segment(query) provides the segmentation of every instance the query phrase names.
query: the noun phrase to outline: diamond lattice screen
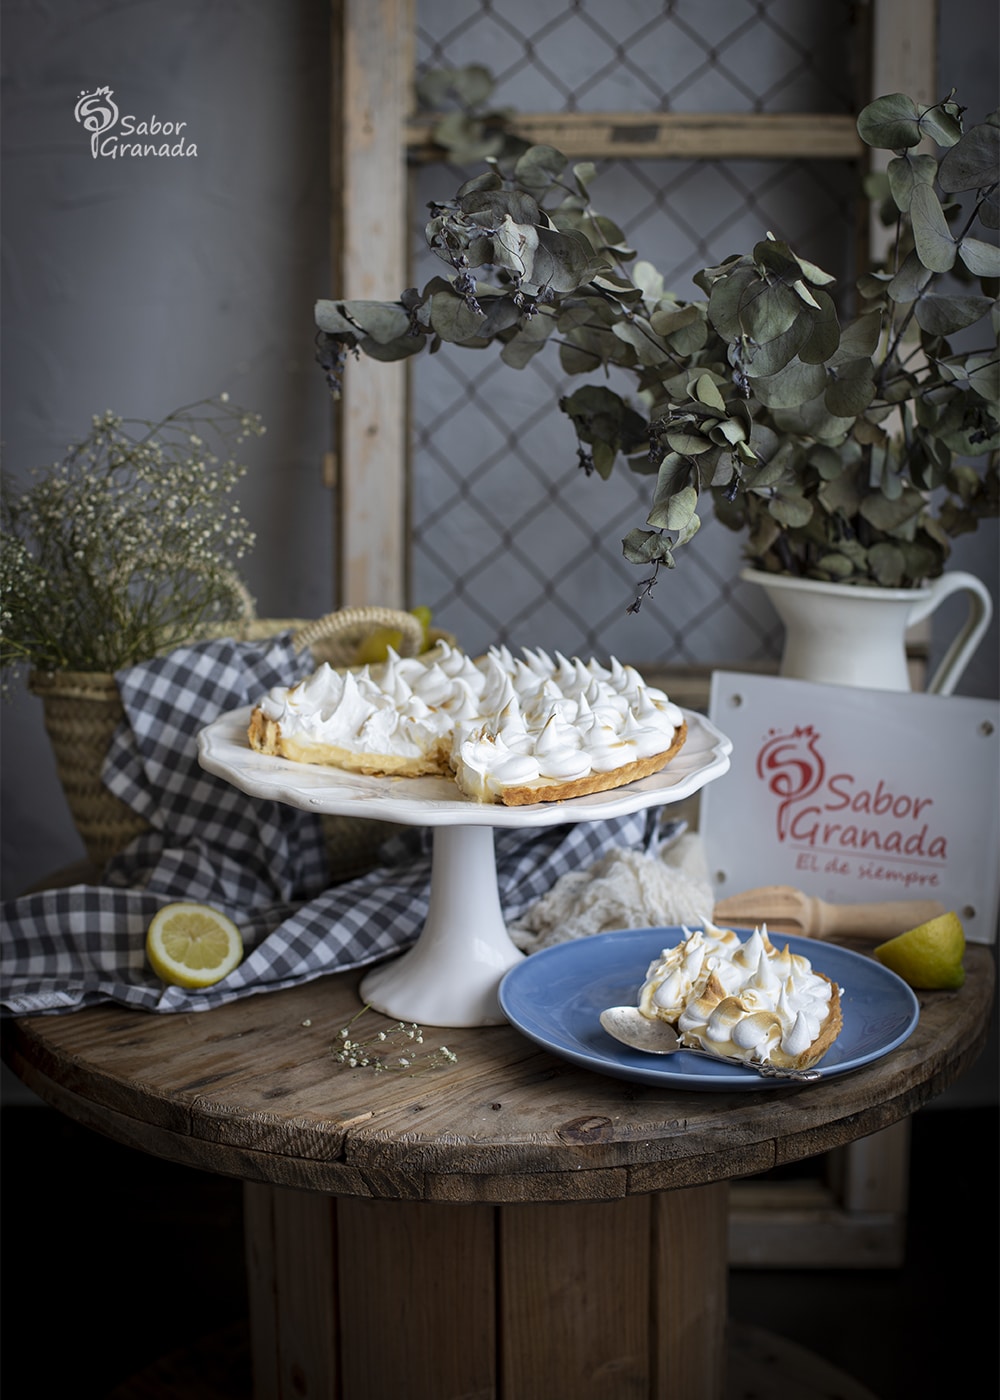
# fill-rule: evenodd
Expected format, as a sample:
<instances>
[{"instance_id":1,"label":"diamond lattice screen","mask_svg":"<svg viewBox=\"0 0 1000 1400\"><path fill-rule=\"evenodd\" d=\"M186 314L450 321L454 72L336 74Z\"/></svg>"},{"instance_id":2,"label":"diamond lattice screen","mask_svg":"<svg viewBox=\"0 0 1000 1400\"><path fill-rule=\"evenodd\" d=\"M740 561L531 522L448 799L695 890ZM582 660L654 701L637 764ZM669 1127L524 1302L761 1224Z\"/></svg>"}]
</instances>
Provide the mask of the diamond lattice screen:
<instances>
[{"instance_id":1,"label":"diamond lattice screen","mask_svg":"<svg viewBox=\"0 0 1000 1400\"><path fill-rule=\"evenodd\" d=\"M741 538L720 527L706 508L697 540L679 552L677 569L664 572L638 613L626 613L644 574L622 560L620 542L627 529L644 523L654 478L633 474L620 461L610 481L583 474L577 464L575 433L557 407L560 396L586 380L564 377L555 354L542 353L520 372L502 365L495 351L447 347L412 361L412 439L409 597L432 607L437 619L473 651L496 641L663 664L756 661L776 656L780 631L766 601L738 580ZM482 63L497 79L492 104L527 111L850 111L851 4L837 0L612 0L421 0L416 10L419 70ZM831 272L843 271L853 230L854 168L837 162L619 160L600 164L591 192L596 207L614 217L636 250L663 272L666 284L684 299L701 295L690 279L698 269L748 248L770 229ZM425 248L422 232L428 201L450 197L470 171L437 164L415 173L414 282L420 286L443 267Z\"/></svg>"}]
</instances>

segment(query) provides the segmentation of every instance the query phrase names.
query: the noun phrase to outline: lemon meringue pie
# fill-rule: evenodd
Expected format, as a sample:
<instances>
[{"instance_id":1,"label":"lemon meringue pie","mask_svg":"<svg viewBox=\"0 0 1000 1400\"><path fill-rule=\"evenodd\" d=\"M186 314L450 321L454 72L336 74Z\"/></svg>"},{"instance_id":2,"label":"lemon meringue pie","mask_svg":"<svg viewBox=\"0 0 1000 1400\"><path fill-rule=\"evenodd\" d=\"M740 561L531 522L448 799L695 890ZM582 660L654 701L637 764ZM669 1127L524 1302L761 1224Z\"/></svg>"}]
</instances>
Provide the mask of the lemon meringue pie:
<instances>
[{"instance_id":1,"label":"lemon meringue pie","mask_svg":"<svg viewBox=\"0 0 1000 1400\"><path fill-rule=\"evenodd\" d=\"M608 666L525 648L517 658L505 647L494 647L476 661L444 642L419 658L402 658L391 650L385 663L354 670L337 670L325 664L296 686L272 689L253 709L247 734L253 749L302 762L325 764L361 773L405 777L451 775L463 793L477 801L519 805L564 799L613 788L659 771L681 748L687 735L684 715L663 691L648 685L635 669L612 658Z\"/></svg>"}]
</instances>

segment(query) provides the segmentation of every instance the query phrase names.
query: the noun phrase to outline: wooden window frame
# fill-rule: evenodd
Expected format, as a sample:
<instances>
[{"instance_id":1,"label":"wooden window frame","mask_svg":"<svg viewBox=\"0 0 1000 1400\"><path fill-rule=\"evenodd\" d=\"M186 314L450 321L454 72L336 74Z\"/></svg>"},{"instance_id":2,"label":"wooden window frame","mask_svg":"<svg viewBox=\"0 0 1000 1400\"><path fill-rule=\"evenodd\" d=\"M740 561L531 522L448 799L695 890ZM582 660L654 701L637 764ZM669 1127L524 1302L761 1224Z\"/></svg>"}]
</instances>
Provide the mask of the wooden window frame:
<instances>
[{"instance_id":1,"label":"wooden window frame","mask_svg":"<svg viewBox=\"0 0 1000 1400\"><path fill-rule=\"evenodd\" d=\"M414 0L331 0L332 38L331 179L331 296L393 300L408 282L408 166L440 157L429 139L430 122L413 118ZM362 359L350 362L333 424L334 444L326 464L326 480L337 491L336 596L339 605L404 606L407 601L408 447L407 372L405 363L383 364ZM534 142L553 144L575 158L670 158L699 159L764 158L862 160L866 155L850 116L794 113L768 114L606 113L518 114L514 129ZM871 95L901 90L923 101L934 101L937 0L864 0L869 40L866 85Z\"/></svg>"}]
</instances>

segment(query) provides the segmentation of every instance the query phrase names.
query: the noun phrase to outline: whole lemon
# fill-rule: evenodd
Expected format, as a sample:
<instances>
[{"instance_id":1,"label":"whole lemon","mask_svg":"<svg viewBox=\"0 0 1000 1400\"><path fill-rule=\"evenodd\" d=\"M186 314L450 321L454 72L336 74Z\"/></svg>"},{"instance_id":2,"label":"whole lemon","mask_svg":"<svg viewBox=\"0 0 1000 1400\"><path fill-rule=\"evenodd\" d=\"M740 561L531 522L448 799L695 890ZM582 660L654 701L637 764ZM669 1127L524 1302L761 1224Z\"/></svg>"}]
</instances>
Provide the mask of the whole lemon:
<instances>
[{"instance_id":1,"label":"whole lemon","mask_svg":"<svg viewBox=\"0 0 1000 1400\"><path fill-rule=\"evenodd\" d=\"M965 970L962 962L965 946L964 929L956 912L949 912L938 916L879 945L873 951L877 960L896 973L914 989L958 989L964 984Z\"/></svg>"}]
</instances>

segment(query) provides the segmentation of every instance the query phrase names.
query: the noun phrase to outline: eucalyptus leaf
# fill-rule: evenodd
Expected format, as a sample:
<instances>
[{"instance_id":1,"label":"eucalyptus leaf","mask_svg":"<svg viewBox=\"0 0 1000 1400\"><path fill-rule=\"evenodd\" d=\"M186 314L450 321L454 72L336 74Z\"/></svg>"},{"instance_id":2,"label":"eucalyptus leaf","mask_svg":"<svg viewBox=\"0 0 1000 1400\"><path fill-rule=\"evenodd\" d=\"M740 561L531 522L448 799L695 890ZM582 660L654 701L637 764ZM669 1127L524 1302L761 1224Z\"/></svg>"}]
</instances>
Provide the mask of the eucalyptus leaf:
<instances>
[{"instance_id":1,"label":"eucalyptus leaf","mask_svg":"<svg viewBox=\"0 0 1000 1400\"><path fill-rule=\"evenodd\" d=\"M872 546L868 552L868 561L871 571L882 586L895 588L902 586L906 575L905 556L900 546L886 541Z\"/></svg>"},{"instance_id":2,"label":"eucalyptus leaf","mask_svg":"<svg viewBox=\"0 0 1000 1400\"><path fill-rule=\"evenodd\" d=\"M790 328L798 316L804 314L799 300L791 288L780 284L773 285L759 278L745 289L740 304L740 320L745 332L751 339L759 344L771 341Z\"/></svg>"},{"instance_id":3,"label":"eucalyptus leaf","mask_svg":"<svg viewBox=\"0 0 1000 1400\"><path fill-rule=\"evenodd\" d=\"M663 363L669 358L648 322L641 318L636 317L628 321L618 320L613 324L612 329L614 335L635 350L637 361L645 365L658 365Z\"/></svg>"},{"instance_id":4,"label":"eucalyptus leaf","mask_svg":"<svg viewBox=\"0 0 1000 1400\"><path fill-rule=\"evenodd\" d=\"M924 502L920 492L911 489L905 491L893 501L878 491L870 492L863 496L858 509L861 516L878 529L889 533L897 529L922 510Z\"/></svg>"},{"instance_id":5,"label":"eucalyptus leaf","mask_svg":"<svg viewBox=\"0 0 1000 1400\"><path fill-rule=\"evenodd\" d=\"M901 303L909 303L919 298L932 279L932 273L925 266L915 251L911 251L906 257L901 267L889 284L887 290L894 301Z\"/></svg>"},{"instance_id":6,"label":"eucalyptus leaf","mask_svg":"<svg viewBox=\"0 0 1000 1400\"><path fill-rule=\"evenodd\" d=\"M561 343L559 347L559 358L561 367L567 374L574 375L592 373L602 365L602 358L598 351L589 350L567 343Z\"/></svg>"},{"instance_id":7,"label":"eucalyptus leaf","mask_svg":"<svg viewBox=\"0 0 1000 1400\"><path fill-rule=\"evenodd\" d=\"M980 219L984 227L995 230L1000 228L1000 189L994 188L981 202L979 208Z\"/></svg>"},{"instance_id":8,"label":"eucalyptus leaf","mask_svg":"<svg viewBox=\"0 0 1000 1400\"><path fill-rule=\"evenodd\" d=\"M714 380L707 373L699 376L694 388L694 396L701 403L711 408L715 408L721 412L725 412L726 404Z\"/></svg>"},{"instance_id":9,"label":"eucalyptus leaf","mask_svg":"<svg viewBox=\"0 0 1000 1400\"><path fill-rule=\"evenodd\" d=\"M566 156L555 148L548 145L534 145L522 154L516 162L514 168L514 177L527 189L535 193L544 192L564 171L568 162Z\"/></svg>"},{"instance_id":10,"label":"eucalyptus leaf","mask_svg":"<svg viewBox=\"0 0 1000 1400\"><path fill-rule=\"evenodd\" d=\"M689 543L700 528L701 524L701 520L697 513L693 513L684 526L679 532L675 541L675 546L680 546Z\"/></svg>"},{"instance_id":11,"label":"eucalyptus leaf","mask_svg":"<svg viewBox=\"0 0 1000 1400\"><path fill-rule=\"evenodd\" d=\"M534 259L534 280L537 285L547 287L558 293L573 292L592 279L599 270L607 266L606 260L597 256L588 241L581 235L570 232L565 233L545 228L538 228L538 244Z\"/></svg>"},{"instance_id":12,"label":"eucalyptus leaf","mask_svg":"<svg viewBox=\"0 0 1000 1400\"><path fill-rule=\"evenodd\" d=\"M521 318L522 313L510 299L501 295L488 295L480 292L480 303L484 313L477 330L478 335L487 339L492 339L517 325Z\"/></svg>"},{"instance_id":13,"label":"eucalyptus leaf","mask_svg":"<svg viewBox=\"0 0 1000 1400\"><path fill-rule=\"evenodd\" d=\"M818 500L831 515L837 513L846 518L856 517L862 498L862 493L854 476L849 473L824 481L817 494Z\"/></svg>"},{"instance_id":14,"label":"eucalyptus leaf","mask_svg":"<svg viewBox=\"0 0 1000 1400\"><path fill-rule=\"evenodd\" d=\"M962 128L958 110L953 103L946 102L933 105L921 113L920 121L922 132L943 147L951 147L958 142L962 134Z\"/></svg>"},{"instance_id":15,"label":"eucalyptus leaf","mask_svg":"<svg viewBox=\"0 0 1000 1400\"><path fill-rule=\"evenodd\" d=\"M1000 246L969 236L962 238L958 246L958 255L964 264L975 276L994 279L1000 277Z\"/></svg>"},{"instance_id":16,"label":"eucalyptus leaf","mask_svg":"<svg viewBox=\"0 0 1000 1400\"><path fill-rule=\"evenodd\" d=\"M706 345L708 337L707 316L702 306L690 306L679 310L674 310L663 307L657 309L650 318L651 329L665 342L673 356L694 355Z\"/></svg>"},{"instance_id":17,"label":"eucalyptus leaf","mask_svg":"<svg viewBox=\"0 0 1000 1400\"><path fill-rule=\"evenodd\" d=\"M518 331L503 347L500 358L506 364L514 368L523 368L542 348L554 324L549 317L535 316L525 322Z\"/></svg>"},{"instance_id":18,"label":"eucalyptus leaf","mask_svg":"<svg viewBox=\"0 0 1000 1400\"><path fill-rule=\"evenodd\" d=\"M996 183L1000 169L1000 127L988 124L980 124L971 128L942 158L938 178L942 190L951 193L986 188Z\"/></svg>"},{"instance_id":19,"label":"eucalyptus leaf","mask_svg":"<svg viewBox=\"0 0 1000 1400\"><path fill-rule=\"evenodd\" d=\"M418 85L418 94L422 105L439 110L456 100L465 108L475 108L488 100L494 88L494 79L490 70L483 65L471 64L463 67L448 69L429 70L422 75Z\"/></svg>"},{"instance_id":20,"label":"eucalyptus leaf","mask_svg":"<svg viewBox=\"0 0 1000 1400\"><path fill-rule=\"evenodd\" d=\"M592 161L574 163L573 174L576 185L581 195L586 199L588 195L589 186L596 175L596 166Z\"/></svg>"},{"instance_id":21,"label":"eucalyptus leaf","mask_svg":"<svg viewBox=\"0 0 1000 1400\"><path fill-rule=\"evenodd\" d=\"M947 336L974 324L987 314L995 304L993 299L985 297L948 295L944 296L926 296L921 298L915 309L915 318L922 329L935 336Z\"/></svg>"},{"instance_id":22,"label":"eucalyptus leaf","mask_svg":"<svg viewBox=\"0 0 1000 1400\"><path fill-rule=\"evenodd\" d=\"M871 360L866 358L848 362L835 370L826 390L826 406L833 415L843 417L855 417L863 413L874 397L875 391Z\"/></svg>"},{"instance_id":23,"label":"eucalyptus leaf","mask_svg":"<svg viewBox=\"0 0 1000 1400\"><path fill-rule=\"evenodd\" d=\"M710 441L699 434L688 432L667 432L666 440L672 452L694 457L709 450L712 445Z\"/></svg>"},{"instance_id":24,"label":"eucalyptus leaf","mask_svg":"<svg viewBox=\"0 0 1000 1400\"><path fill-rule=\"evenodd\" d=\"M784 333L765 343L751 345L746 360L746 369L753 378L766 378L781 371L794 359L809 340L813 330L813 324L807 316L797 316L793 323Z\"/></svg>"},{"instance_id":25,"label":"eucalyptus leaf","mask_svg":"<svg viewBox=\"0 0 1000 1400\"><path fill-rule=\"evenodd\" d=\"M777 486L785 479L788 468L789 461L793 455L791 451L786 455L777 452L769 461L760 463L758 467L746 467L744 474L748 487L755 489L763 489Z\"/></svg>"},{"instance_id":26,"label":"eucalyptus leaf","mask_svg":"<svg viewBox=\"0 0 1000 1400\"><path fill-rule=\"evenodd\" d=\"M688 525L696 511L698 502L698 491L694 486L689 484L674 495L670 500L664 523L666 528L677 531L683 531ZM651 520L646 523L658 523Z\"/></svg>"},{"instance_id":27,"label":"eucalyptus leaf","mask_svg":"<svg viewBox=\"0 0 1000 1400\"><path fill-rule=\"evenodd\" d=\"M530 281L534 270L535 254L539 241L539 234L534 226L515 223L506 215L495 235L493 261L494 266L508 268L525 281Z\"/></svg>"},{"instance_id":28,"label":"eucalyptus leaf","mask_svg":"<svg viewBox=\"0 0 1000 1400\"><path fill-rule=\"evenodd\" d=\"M914 188L910 208L914 240L917 253L924 266L933 272L940 273L949 271L954 265L957 249L936 193L929 185L919 185Z\"/></svg>"},{"instance_id":29,"label":"eucalyptus leaf","mask_svg":"<svg viewBox=\"0 0 1000 1400\"><path fill-rule=\"evenodd\" d=\"M854 572L855 565L845 554L837 552L823 555L817 562L817 570L829 580L843 580L849 578Z\"/></svg>"},{"instance_id":30,"label":"eucalyptus leaf","mask_svg":"<svg viewBox=\"0 0 1000 1400\"><path fill-rule=\"evenodd\" d=\"M970 356L967 364L970 387L995 408L1000 402L1000 358L995 351L986 354Z\"/></svg>"},{"instance_id":31,"label":"eucalyptus leaf","mask_svg":"<svg viewBox=\"0 0 1000 1400\"><path fill-rule=\"evenodd\" d=\"M500 153L503 147L504 139L502 131L486 127L482 120L455 111L444 116L434 125L433 138L436 144L448 150L456 162L467 163Z\"/></svg>"},{"instance_id":32,"label":"eucalyptus leaf","mask_svg":"<svg viewBox=\"0 0 1000 1400\"><path fill-rule=\"evenodd\" d=\"M341 311L341 304L327 299L316 300L314 311L315 323L318 329L328 334L354 339L358 338L358 327Z\"/></svg>"},{"instance_id":33,"label":"eucalyptus leaf","mask_svg":"<svg viewBox=\"0 0 1000 1400\"><path fill-rule=\"evenodd\" d=\"M768 512L778 523L788 528L797 528L807 524L813 513L813 505L803 497L798 495L779 493L768 501Z\"/></svg>"},{"instance_id":34,"label":"eucalyptus leaf","mask_svg":"<svg viewBox=\"0 0 1000 1400\"><path fill-rule=\"evenodd\" d=\"M870 146L882 149L897 150L918 145L922 138L918 109L913 100L904 94L882 96L864 108L857 118L857 129L863 141Z\"/></svg>"},{"instance_id":35,"label":"eucalyptus leaf","mask_svg":"<svg viewBox=\"0 0 1000 1400\"><path fill-rule=\"evenodd\" d=\"M371 338L367 338L360 342L360 349L370 358L379 362L393 362L407 358L423 350L423 337L407 334L390 341L377 341Z\"/></svg>"},{"instance_id":36,"label":"eucalyptus leaf","mask_svg":"<svg viewBox=\"0 0 1000 1400\"><path fill-rule=\"evenodd\" d=\"M458 343L469 340L479 334L482 328L484 317L469 308L463 299L454 293L437 292L432 296L430 319L434 332L444 341Z\"/></svg>"},{"instance_id":37,"label":"eucalyptus leaf","mask_svg":"<svg viewBox=\"0 0 1000 1400\"><path fill-rule=\"evenodd\" d=\"M622 548L624 556L630 563L645 566L658 562L672 568L674 563L670 539L657 530L643 530L635 527L622 539Z\"/></svg>"},{"instance_id":38,"label":"eucalyptus leaf","mask_svg":"<svg viewBox=\"0 0 1000 1400\"><path fill-rule=\"evenodd\" d=\"M828 379L823 365L805 365L796 359L782 370L771 376L753 379L754 393L760 402L770 409L798 408L822 394Z\"/></svg>"},{"instance_id":39,"label":"eucalyptus leaf","mask_svg":"<svg viewBox=\"0 0 1000 1400\"><path fill-rule=\"evenodd\" d=\"M807 334L797 352L800 360L808 364L821 364L828 361L836 354L841 342L841 330L835 304L831 296L818 288L814 297L818 314L808 319L801 316L797 318L796 325L804 323Z\"/></svg>"},{"instance_id":40,"label":"eucalyptus leaf","mask_svg":"<svg viewBox=\"0 0 1000 1400\"><path fill-rule=\"evenodd\" d=\"M408 333L410 323L408 314L399 304L370 301L348 301L337 304L339 312L355 330L360 328L369 339L380 345L389 343ZM329 325L322 329L333 329Z\"/></svg>"},{"instance_id":41,"label":"eucalyptus leaf","mask_svg":"<svg viewBox=\"0 0 1000 1400\"><path fill-rule=\"evenodd\" d=\"M720 438L731 446L744 443L747 435L745 425L734 418L723 418L716 422L709 430L712 440L716 441Z\"/></svg>"},{"instance_id":42,"label":"eucalyptus leaf","mask_svg":"<svg viewBox=\"0 0 1000 1400\"><path fill-rule=\"evenodd\" d=\"M598 437L593 443L592 454L595 469L600 477L605 480L609 478L612 472L617 453L614 444Z\"/></svg>"},{"instance_id":43,"label":"eucalyptus leaf","mask_svg":"<svg viewBox=\"0 0 1000 1400\"><path fill-rule=\"evenodd\" d=\"M460 202L467 197L485 190L495 190L502 187L502 181L498 171L490 169L474 177L460 186L455 198Z\"/></svg>"},{"instance_id":44,"label":"eucalyptus leaf","mask_svg":"<svg viewBox=\"0 0 1000 1400\"><path fill-rule=\"evenodd\" d=\"M781 431L811 437L821 444L836 444L842 441L851 430L854 420L831 414L825 405L825 393L794 408L775 410L773 416L776 427Z\"/></svg>"},{"instance_id":45,"label":"eucalyptus leaf","mask_svg":"<svg viewBox=\"0 0 1000 1400\"><path fill-rule=\"evenodd\" d=\"M881 316L876 312L870 312L860 316L842 330L837 351L830 358L831 365L835 367L844 362L874 355L879 342L881 331Z\"/></svg>"},{"instance_id":46,"label":"eucalyptus leaf","mask_svg":"<svg viewBox=\"0 0 1000 1400\"><path fill-rule=\"evenodd\" d=\"M752 286L756 287L760 279L755 267L748 263L741 263L713 283L709 298L707 312L709 320L721 336L728 342L736 341L745 331L741 314L744 293Z\"/></svg>"},{"instance_id":47,"label":"eucalyptus leaf","mask_svg":"<svg viewBox=\"0 0 1000 1400\"><path fill-rule=\"evenodd\" d=\"M897 208L905 213L909 211L913 190L916 184L933 185L938 169L937 162L933 156L907 153L890 160L887 169L887 175L890 193Z\"/></svg>"},{"instance_id":48,"label":"eucalyptus leaf","mask_svg":"<svg viewBox=\"0 0 1000 1400\"><path fill-rule=\"evenodd\" d=\"M823 481L835 480L844 470L845 463L842 454L835 449L829 447L821 446L811 450L809 454L809 464Z\"/></svg>"}]
</instances>

